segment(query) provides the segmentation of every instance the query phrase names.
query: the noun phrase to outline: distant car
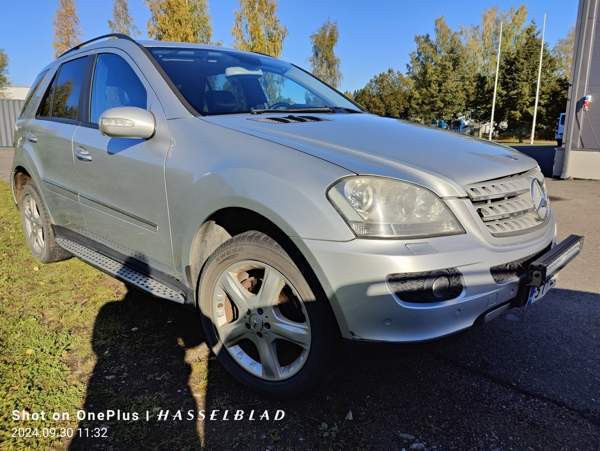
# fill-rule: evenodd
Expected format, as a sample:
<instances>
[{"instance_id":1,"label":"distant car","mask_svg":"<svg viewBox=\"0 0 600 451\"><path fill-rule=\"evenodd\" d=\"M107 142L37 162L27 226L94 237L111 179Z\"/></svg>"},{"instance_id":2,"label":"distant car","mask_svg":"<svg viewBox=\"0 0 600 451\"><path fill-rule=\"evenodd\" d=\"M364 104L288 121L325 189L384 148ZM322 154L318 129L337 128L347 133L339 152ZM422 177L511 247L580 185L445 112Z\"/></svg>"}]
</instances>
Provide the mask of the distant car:
<instances>
[{"instance_id":1,"label":"distant car","mask_svg":"<svg viewBox=\"0 0 600 451\"><path fill-rule=\"evenodd\" d=\"M558 119L556 128L555 133L555 138L557 142L558 147L561 147L563 142L564 127L565 123L566 113L561 113Z\"/></svg>"},{"instance_id":2,"label":"distant car","mask_svg":"<svg viewBox=\"0 0 600 451\"><path fill-rule=\"evenodd\" d=\"M161 298L188 305L199 312L207 343L227 370L242 383L273 396L296 396L322 379L338 338L363 341L416 342L451 334L496 317L507 308L535 303L554 285L556 273L580 251L582 238L573 236L557 245L555 223L543 177L535 160L508 147L368 113L335 90L293 64L259 54L193 44L136 41L124 35L110 35L77 46L46 67L38 77L17 124L12 186L30 251L44 263L75 256L128 283Z\"/></svg>"}]
</instances>

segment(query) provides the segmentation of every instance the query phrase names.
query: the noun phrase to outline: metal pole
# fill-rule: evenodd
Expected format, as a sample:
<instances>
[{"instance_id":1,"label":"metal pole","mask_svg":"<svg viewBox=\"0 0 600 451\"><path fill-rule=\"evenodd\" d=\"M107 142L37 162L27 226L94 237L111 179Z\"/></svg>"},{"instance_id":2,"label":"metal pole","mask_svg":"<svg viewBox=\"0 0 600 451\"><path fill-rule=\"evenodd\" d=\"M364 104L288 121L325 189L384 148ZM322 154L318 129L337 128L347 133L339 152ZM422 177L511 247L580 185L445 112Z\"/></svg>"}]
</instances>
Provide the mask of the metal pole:
<instances>
[{"instance_id":1,"label":"metal pole","mask_svg":"<svg viewBox=\"0 0 600 451\"><path fill-rule=\"evenodd\" d=\"M497 88L499 73L499 67L501 51L502 35L502 22L500 22L500 30L498 47L497 58L496 70L493 97L491 114L489 134L488 140L492 140L494 124L495 103L496 101Z\"/></svg>"},{"instance_id":2,"label":"metal pole","mask_svg":"<svg viewBox=\"0 0 600 451\"><path fill-rule=\"evenodd\" d=\"M530 140L530 144L534 143L535 130L536 124L537 111L539 98L539 94L541 79L542 62L543 58L544 41L546 21L546 12L544 16L541 41L540 56L538 71L538 75L535 100L533 117L531 135Z\"/></svg>"}]
</instances>

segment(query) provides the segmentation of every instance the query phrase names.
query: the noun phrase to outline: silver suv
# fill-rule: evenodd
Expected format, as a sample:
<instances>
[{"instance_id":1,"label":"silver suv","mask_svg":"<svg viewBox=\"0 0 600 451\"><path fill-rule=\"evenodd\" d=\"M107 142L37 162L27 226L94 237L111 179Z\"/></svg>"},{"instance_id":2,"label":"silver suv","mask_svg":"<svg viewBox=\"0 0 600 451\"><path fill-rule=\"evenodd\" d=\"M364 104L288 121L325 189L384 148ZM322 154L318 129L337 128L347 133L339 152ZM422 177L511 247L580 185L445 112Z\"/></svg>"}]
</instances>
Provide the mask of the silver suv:
<instances>
[{"instance_id":1,"label":"silver suv","mask_svg":"<svg viewBox=\"0 0 600 451\"><path fill-rule=\"evenodd\" d=\"M22 216L27 243L36 257L46 263L74 256L153 295L199 309L207 342L224 366L237 380L270 395L291 396L310 388L322 377L338 338L369 341L414 342L446 336L492 318L508 308L538 301L554 284L556 273L581 250L582 237L572 236L560 244L555 244L556 229L542 174L533 159L506 147L394 119L367 114L356 104L295 65L259 54L199 45L159 42L137 42L124 35L106 35L72 48L38 75L17 125L12 184L14 197Z\"/></svg>"}]
</instances>

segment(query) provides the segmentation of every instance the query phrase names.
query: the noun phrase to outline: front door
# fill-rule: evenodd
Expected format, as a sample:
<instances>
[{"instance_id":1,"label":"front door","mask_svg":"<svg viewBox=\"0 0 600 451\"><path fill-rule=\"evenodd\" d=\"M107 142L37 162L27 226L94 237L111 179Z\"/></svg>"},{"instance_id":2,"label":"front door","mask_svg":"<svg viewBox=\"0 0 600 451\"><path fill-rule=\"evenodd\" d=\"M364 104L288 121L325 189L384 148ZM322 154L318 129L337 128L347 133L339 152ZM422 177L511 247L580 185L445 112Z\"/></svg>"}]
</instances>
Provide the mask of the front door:
<instances>
[{"instance_id":1,"label":"front door","mask_svg":"<svg viewBox=\"0 0 600 451\"><path fill-rule=\"evenodd\" d=\"M131 59L123 52L112 50L97 54L90 87L90 106L88 122L77 129L73 141L75 159L74 166L78 182L79 201L84 218L86 235L126 256L148 264L167 273L172 266L172 253L164 174L164 165L170 145L170 136L166 127L163 110L153 92ZM155 135L149 139L110 138L102 135L98 127L100 115L107 109L120 106L133 106L147 109L155 115L157 127Z\"/></svg>"}]
</instances>

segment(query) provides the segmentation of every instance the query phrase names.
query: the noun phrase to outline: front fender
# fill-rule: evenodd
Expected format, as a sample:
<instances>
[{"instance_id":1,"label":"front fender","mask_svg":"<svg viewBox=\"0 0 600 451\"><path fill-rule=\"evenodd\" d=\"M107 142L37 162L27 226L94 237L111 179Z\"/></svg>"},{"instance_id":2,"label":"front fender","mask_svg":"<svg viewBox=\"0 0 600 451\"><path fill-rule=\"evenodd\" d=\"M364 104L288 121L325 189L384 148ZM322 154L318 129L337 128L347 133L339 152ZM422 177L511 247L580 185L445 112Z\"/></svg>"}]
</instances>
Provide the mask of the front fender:
<instances>
[{"instance_id":1,"label":"front fender","mask_svg":"<svg viewBox=\"0 0 600 451\"><path fill-rule=\"evenodd\" d=\"M167 194L171 219L175 269L182 272L189 263L190 248L198 229L214 213L225 208L235 207L247 209L262 215L291 237L338 241L352 240L354 235L343 219L326 198L326 189L338 179L351 174L346 169L303 153L253 137L218 127L202 123L196 119L194 131L203 132L200 137L190 132L188 127L180 129L180 125L191 125L189 120L171 121L170 125L175 137L175 143L167 160L166 173Z\"/></svg>"},{"instance_id":2,"label":"front fender","mask_svg":"<svg viewBox=\"0 0 600 451\"><path fill-rule=\"evenodd\" d=\"M10 183L13 200L17 205L18 203L16 195L15 178L15 173L17 168L21 167L28 173L35 184L38 188L39 193L42 197L42 200L46 203L45 195L42 188L42 177L38 169L41 165L38 157L35 151L30 147L26 141L21 144L21 140L18 135L15 140L16 145L13 160L10 171Z\"/></svg>"}]
</instances>

